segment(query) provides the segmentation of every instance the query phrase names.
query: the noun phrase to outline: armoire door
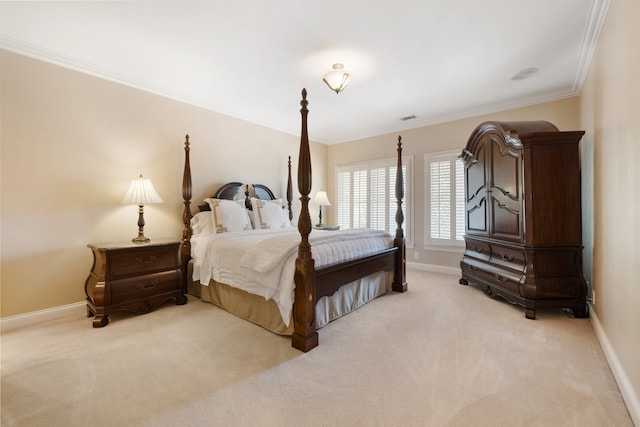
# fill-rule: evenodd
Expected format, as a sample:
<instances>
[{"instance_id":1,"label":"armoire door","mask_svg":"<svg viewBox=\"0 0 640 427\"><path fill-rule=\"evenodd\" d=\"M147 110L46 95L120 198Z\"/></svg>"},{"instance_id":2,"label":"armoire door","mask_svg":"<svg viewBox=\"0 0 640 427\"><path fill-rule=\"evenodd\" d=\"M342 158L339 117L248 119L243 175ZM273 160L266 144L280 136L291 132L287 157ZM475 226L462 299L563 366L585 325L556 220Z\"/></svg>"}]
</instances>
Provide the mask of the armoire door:
<instances>
[{"instance_id":1,"label":"armoire door","mask_svg":"<svg viewBox=\"0 0 640 427\"><path fill-rule=\"evenodd\" d=\"M480 143L474 155L474 159L465 165L465 189L466 233L470 234L487 236L489 232L488 225L489 225L488 218L489 218L487 197L488 183L487 166L489 146L484 143Z\"/></svg>"},{"instance_id":2,"label":"armoire door","mask_svg":"<svg viewBox=\"0 0 640 427\"><path fill-rule=\"evenodd\" d=\"M502 140L495 135L487 135L490 140L490 161L488 162L490 213L490 232L492 237L517 241L523 240L522 201L523 190L522 185L522 169L521 150L516 147L505 145Z\"/></svg>"}]
</instances>

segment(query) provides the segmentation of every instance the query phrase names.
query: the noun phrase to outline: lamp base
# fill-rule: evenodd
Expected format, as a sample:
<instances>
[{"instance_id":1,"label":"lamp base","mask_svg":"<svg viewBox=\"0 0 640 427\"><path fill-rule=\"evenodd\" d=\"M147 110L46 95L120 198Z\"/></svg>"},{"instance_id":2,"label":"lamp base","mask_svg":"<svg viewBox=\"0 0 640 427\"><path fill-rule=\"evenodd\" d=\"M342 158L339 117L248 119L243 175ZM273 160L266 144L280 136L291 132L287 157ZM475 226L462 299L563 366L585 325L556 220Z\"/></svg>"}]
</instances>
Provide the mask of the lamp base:
<instances>
[{"instance_id":1,"label":"lamp base","mask_svg":"<svg viewBox=\"0 0 640 427\"><path fill-rule=\"evenodd\" d=\"M150 239L144 236L144 227L145 223L143 214L144 212L144 206L139 204L139 214L138 221L137 226L138 224L138 233L137 237L133 238L131 242L138 244L142 244L149 243Z\"/></svg>"},{"instance_id":2,"label":"lamp base","mask_svg":"<svg viewBox=\"0 0 640 427\"><path fill-rule=\"evenodd\" d=\"M132 239L132 242L138 244L142 244L147 243L151 242L149 241L151 240L143 235L140 235Z\"/></svg>"}]
</instances>

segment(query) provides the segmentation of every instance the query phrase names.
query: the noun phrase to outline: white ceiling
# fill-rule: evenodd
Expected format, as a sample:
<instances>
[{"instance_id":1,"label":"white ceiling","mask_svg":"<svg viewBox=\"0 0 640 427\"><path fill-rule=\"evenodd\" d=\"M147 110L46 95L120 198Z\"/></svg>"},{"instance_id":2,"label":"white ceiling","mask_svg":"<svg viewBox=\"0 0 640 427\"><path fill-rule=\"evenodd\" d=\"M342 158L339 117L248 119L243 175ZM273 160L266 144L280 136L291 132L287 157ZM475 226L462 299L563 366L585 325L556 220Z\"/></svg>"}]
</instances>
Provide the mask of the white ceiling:
<instances>
[{"instance_id":1,"label":"white ceiling","mask_svg":"<svg viewBox=\"0 0 640 427\"><path fill-rule=\"evenodd\" d=\"M213 0L209 1L109 2L0 2L0 47L166 96L296 135L300 132L299 100L302 87L308 89L310 137L330 144L578 95L610 0L331 0L315 1L293 0ZM322 75L339 61L353 74L350 85L338 95L323 84ZM524 80L509 79L514 73L533 66L541 71ZM414 120L400 121L400 117L415 115Z\"/></svg>"}]
</instances>

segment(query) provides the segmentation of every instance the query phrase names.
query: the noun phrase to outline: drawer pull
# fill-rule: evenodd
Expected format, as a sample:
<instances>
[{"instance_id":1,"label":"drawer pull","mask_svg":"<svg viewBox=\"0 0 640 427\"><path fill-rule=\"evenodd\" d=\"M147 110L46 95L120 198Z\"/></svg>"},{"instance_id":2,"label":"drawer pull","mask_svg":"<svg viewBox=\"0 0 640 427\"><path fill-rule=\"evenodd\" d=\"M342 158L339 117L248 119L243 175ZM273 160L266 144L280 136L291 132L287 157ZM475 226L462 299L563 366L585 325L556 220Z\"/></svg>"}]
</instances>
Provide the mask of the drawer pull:
<instances>
[{"instance_id":1,"label":"drawer pull","mask_svg":"<svg viewBox=\"0 0 640 427\"><path fill-rule=\"evenodd\" d=\"M470 270L475 271L476 271L479 269L475 266L471 265L469 265Z\"/></svg>"},{"instance_id":2,"label":"drawer pull","mask_svg":"<svg viewBox=\"0 0 640 427\"><path fill-rule=\"evenodd\" d=\"M503 260L508 261L513 261L514 257L514 256L503 253L501 256Z\"/></svg>"},{"instance_id":3,"label":"drawer pull","mask_svg":"<svg viewBox=\"0 0 640 427\"><path fill-rule=\"evenodd\" d=\"M503 283L507 282L508 279L505 277L498 274L495 275L497 281Z\"/></svg>"},{"instance_id":4,"label":"drawer pull","mask_svg":"<svg viewBox=\"0 0 640 427\"><path fill-rule=\"evenodd\" d=\"M483 251L483 249L479 247L475 246L474 245L473 250L478 253L482 253Z\"/></svg>"},{"instance_id":5,"label":"drawer pull","mask_svg":"<svg viewBox=\"0 0 640 427\"><path fill-rule=\"evenodd\" d=\"M152 281L154 282L148 282L138 283L137 286L139 289L144 290L149 290L153 289L157 286L158 282L156 281Z\"/></svg>"},{"instance_id":6,"label":"drawer pull","mask_svg":"<svg viewBox=\"0 0 640 427\"><path fill-rule=\"evenodd\" d=\"M151 255L153 256L143 257L136 257L136 261L141 265L146 265L151 264L155 261L157 260L157 256L155 256Z\"/></svg>"}]
</instances>

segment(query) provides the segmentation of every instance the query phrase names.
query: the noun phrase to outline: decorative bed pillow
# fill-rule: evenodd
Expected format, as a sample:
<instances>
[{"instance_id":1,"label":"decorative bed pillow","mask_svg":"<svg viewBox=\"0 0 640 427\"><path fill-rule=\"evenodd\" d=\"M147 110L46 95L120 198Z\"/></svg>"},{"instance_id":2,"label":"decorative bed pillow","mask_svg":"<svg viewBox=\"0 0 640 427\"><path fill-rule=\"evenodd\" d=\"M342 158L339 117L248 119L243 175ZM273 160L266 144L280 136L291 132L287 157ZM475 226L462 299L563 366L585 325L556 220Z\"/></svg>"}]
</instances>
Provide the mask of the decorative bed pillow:
<instances>
[{"instance_id":1,"label":"decorative bed pillow","mask_svg":"<svg viewBox=\"0 0 640 427\"><path fill-rule=\"evenodd\" d=\"M256 229L255 223L255 219L254 215L253 210L247 209L247 213L249 217L252 229Z\"/></svg>"},{"instance_id":2,"label":"decorative bed pillow","mask_svg":"<svg viewBox=\"0 0 640 427\"><path fill-rule=\"evenodd\" d=\"M293 227L288 217L287 212L283 209L281 199L271 200L264 200L253 198L251 200L254 218L254 229L287 229Z\"/></svg>"},{"instance_id":3,"label":"decorative bed pillow","mask_svg":"<svg viewBox=\"0 0 640 427\"><path fill-rule=\"evenodd\" d=\"M210 205L215 233L220 233L247 230L252 229L250 220L244 205L244 200L230 200L208 198L204 201Z\"/></svg>"},{"instance_id":4,"label":"decorative bed pillow","mask_svg":"<svg viewBox=\"0 0 640 427\"><path fill-rule=\"evenodd\" d=\"M213 221L213 217L210 211L197 212L192 218L190 222L192 230L192 235L209 234L214 233L215 228Z\"/></svg>"}]
</instances>

